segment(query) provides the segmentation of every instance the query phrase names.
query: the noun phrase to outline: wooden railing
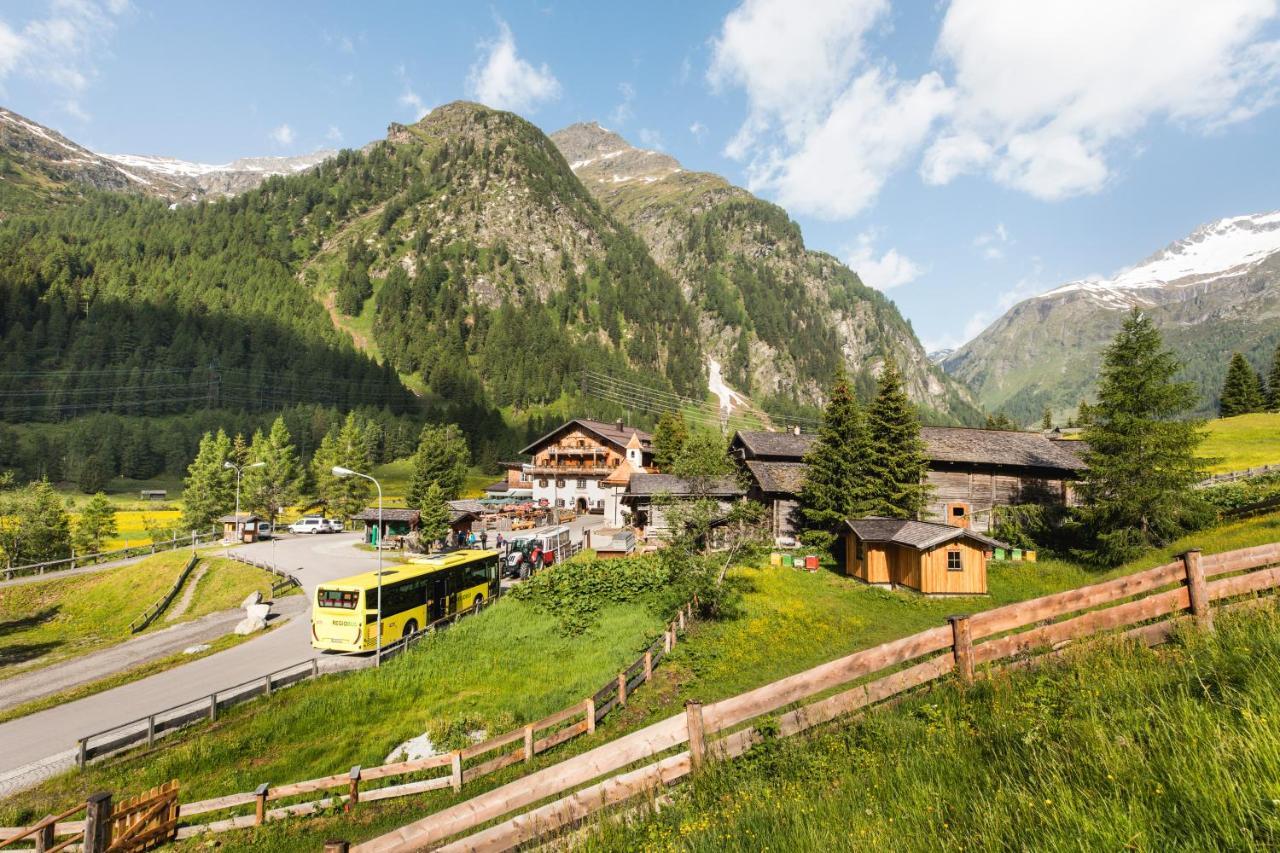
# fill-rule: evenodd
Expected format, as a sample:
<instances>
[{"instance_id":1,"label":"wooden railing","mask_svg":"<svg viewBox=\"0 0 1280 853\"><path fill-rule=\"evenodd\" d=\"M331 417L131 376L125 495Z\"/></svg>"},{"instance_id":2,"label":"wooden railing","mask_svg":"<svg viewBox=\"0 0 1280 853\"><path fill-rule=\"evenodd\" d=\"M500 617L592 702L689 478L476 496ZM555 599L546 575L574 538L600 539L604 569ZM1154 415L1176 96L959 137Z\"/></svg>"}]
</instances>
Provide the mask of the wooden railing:
<instances>
[{"instance_id":1,"label":"wooden railing","mask_svg":"<svg viewBox=\"0 0 1280 853\"><path fill-rule=\"evenodd\" d=\"M150 625L169 605L178 594L200 558L193 552L190 556L185 566L169 590L129 625L130 633L138 633Z\"/></svg>"},{"instance_id":2,"label":"wooden railing","mask_svg":"<svg viewBox=\"0 0 1280 853\"><path fill-rule=\"evenodd\" d=\"M109 551L86 554L74 554L70 557L37 563L15 566L10 563L3 569L3 579L8 580L18 577L53 573L113 560L118 560L147 555L190 545L198 545L215 539L220 535L216 532L193 533L189 536L177 537L176 532L172 540L166 540Z\"/></svg>"},{"instance_id":3,"label":"wooden railing","mask_svg":"<svg viewBox=\"0 0 1280 853\"><path fill-rule=\"evenodd\" d=\"M1123 628L1124 636L1149 645L1162 642L1187 621L1211 630L1215 610L1275 600L1255 597L1280 585L1280 543L1205 557L1192 550L1174 562L1113 580L949 620L949 624L861 651L710 705L688 702L686 711L431 815L353 848L360 853L384 853L434 848L450 851L508 850L583 819L592 813L683 779L709 760L737 757L767 736L790 736L947 677L971 683L981 667L1021 666L1058 653L1065 644ZM748 724L778 714L766 727ZM473 832L452 844L446 841Z\"/></svg>"},{"instance_id":4,"label":"wooden railing","mask_svg":"<svg viewBox=\"0 0 1280 853\"><path fill-rule=\"evenodd\" d=\"M1280 463L1259 466L1211 475L1198 483L1197 488L1208 487L1266 475L1280 473Z\"/></svg>"},{"instance_id":5,"label":"wooden railing","mask_svg":"<svg viewBox=\"0 0 1280 853\"><path fill-rule=\"evenodd\" d=\"M179 829L179 838L238 829L347 804L348 808L358 803L389 799L449 788L460 792L464 785L515 764L531 762L535 756L579 736L594 732L598 723L614 710L625 705L632 693L651 678L655 667L677 644L694 612L693 601L679 609L660 636L632 663L591 696L560 711L512 731L448 753L365 768L358 766L332 775L283 785L261 784L251 792L237 793L181 805L182 819L251 806L254 811ZM326 797L270 808L269 804L327 790L337 792ZM424 631L384 649L384 656L429 632ZM448 627L456 616L432 624L438 627ZM372 785L386 780L399 780L392 784Z\"/></svg>"},{"instance_id":6,"label":"wooden railing","mask_svg":"<svg viewBox=\"0 0 1280 853\"><path fill-rule=\"evenodd\" d=\"M261 561L246 557L238 552L231 552L228 556L232 560L264 570L276 576L279 580L273 583L272 590L272 596L276 595L285 590L292 588L302 588L302 584L298 577L279 568L272 563Z\"/></svg>"}]
</instances>

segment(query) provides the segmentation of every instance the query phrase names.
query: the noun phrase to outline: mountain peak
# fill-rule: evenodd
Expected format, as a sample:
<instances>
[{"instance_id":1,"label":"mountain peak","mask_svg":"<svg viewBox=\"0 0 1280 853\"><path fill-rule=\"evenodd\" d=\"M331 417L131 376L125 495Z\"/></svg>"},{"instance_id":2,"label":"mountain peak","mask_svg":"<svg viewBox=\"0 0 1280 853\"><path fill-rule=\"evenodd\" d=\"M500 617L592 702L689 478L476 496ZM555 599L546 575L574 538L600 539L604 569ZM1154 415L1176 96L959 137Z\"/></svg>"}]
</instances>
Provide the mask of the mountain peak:
<instances>
[{"instance_id":1,"label":"mountain peak","mask_svg":"<svg viewBox=\"0 0 1280 853\"><path fill-rule=\"evenodd\" d=\"M574 124L552 134L551 138L569 163L571 168L584 183L618 184L637 180L650 183L683 171L681 164L665 153L634 147L624 137L594 122Z\"/></svg>"}]
</instances>

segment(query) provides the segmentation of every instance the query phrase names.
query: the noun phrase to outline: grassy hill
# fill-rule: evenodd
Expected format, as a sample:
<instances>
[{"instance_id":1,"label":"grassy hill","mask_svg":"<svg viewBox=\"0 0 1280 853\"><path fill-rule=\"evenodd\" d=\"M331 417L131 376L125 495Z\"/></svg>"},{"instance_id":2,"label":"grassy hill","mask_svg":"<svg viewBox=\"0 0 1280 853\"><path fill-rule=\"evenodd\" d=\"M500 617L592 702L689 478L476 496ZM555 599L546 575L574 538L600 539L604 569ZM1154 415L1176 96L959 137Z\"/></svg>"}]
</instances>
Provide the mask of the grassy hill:
<instances>
[{"instance_id":1,"label":"grassy hill","mask_svg":"<svg viewBox=\"0 0 1280 853\"><path fill-rule=\"evenodd\" d=\"M1201 455L1217 459L1211 469L1212 473L1231 471L1271 464L1280 464L1280 413L1258 413L1209 421L1207 425L1207 436L1200 450Z\"/></svg>"},{"instance_id":2,"label":"grassy hill","mask_svg":"<svg viewBox=\"0 0 1280 853\"><path fill-rule=\"evenodd\" d=\"M718 765L689 785L674 789L660 812L620 823L604 822L567 845L570 849L720 851L868 849L873 850L1174 850L1274 849L1280 842L1280 730L1273 722L1280 713L1280 611L1274 608L1218 618L1216 634L1187 633L1159 650L1115 644L1078 652L1035 671L1007 671L966 690L952 682L814 736L765 743L740 760Z\"/></svg>"}]
</instances>

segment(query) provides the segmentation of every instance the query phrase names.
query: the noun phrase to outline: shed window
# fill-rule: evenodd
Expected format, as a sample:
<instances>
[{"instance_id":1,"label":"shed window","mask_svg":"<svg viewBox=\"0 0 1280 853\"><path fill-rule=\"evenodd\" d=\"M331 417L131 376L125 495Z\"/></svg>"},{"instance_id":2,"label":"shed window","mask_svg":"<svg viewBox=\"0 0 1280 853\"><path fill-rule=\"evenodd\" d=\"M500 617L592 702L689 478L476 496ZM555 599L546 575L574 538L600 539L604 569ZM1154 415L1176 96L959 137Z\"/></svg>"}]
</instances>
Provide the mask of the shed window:
<instances>
[{"instance_id":1,"label":"shed window","mask_svg":"<svg viewBox=\"0 0 1280 853\"><path fill-rule=\"evenodd\" d=\"M947 569L950 571L963 571L962 556L961 551L957 549L947 550Z\"/></svg>"}]
</instances>

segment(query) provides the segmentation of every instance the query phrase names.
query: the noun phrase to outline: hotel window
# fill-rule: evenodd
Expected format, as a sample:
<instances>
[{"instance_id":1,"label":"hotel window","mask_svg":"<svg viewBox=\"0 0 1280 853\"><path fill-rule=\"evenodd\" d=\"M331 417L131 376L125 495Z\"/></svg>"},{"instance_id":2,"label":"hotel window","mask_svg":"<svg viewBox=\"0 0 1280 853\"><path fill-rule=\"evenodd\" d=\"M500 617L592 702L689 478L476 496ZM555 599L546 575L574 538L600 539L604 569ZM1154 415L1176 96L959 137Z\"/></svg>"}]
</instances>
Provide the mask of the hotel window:
<instances>
[{"instance_id":1,"label":"hotel window","mask_svg":"<svg viewBox=\"0 0 1280 853\"><path fill-rule=\"evenodd\" d=\"M559 508L565 508L565 499L556 499L556 506Z\"/></svg>"},{"instance_id":2,"label":"hotel window","mask_svg":"<svg viewBox=\"0 0 1280 853\"><path fill-rule=\"evenodd\" d=\"M557 478L556 483L556 488L564 488L566 483L564 479Z\"/></svg>"},{"instance_id":3,"label":"hotel window","mask_svg":"<svg viewBox=\"0 0 1280 853\"><path fill-rule=\"evenodd\" d=\"M587 488L587 481L581 478L577 480L577 489L582 490Z\"/></svg>"},{"instance_id":4,"label":"hotel window","mask_svg":"<svg viewBox=\"0 0 1280 853\"><path fill-rule=\"evenodd\" d=\"M960 550L947 550L947 567L948 571L963 571L962 555Z\"/></svg>"},{"instance_id":5,"label":"hotel window","mask_svg":"<svg viewBox=\"0 0 1280 853\"><path fill-rule=\"evenodd\" d=\"M598 509L604 509L605 501L602 499L596 501L596 505Z\"/></svg>"},{"instance_id":6,"label":"hotel window","mask_svg":"<svg viewBox=\"0 0 1280 853\"><path fill-rule=\"evenodd\" d=\"M539 479L538 484L539 488L546 488L550 482L544 478L543 479Z\"/></svg>"}]
</instances>

